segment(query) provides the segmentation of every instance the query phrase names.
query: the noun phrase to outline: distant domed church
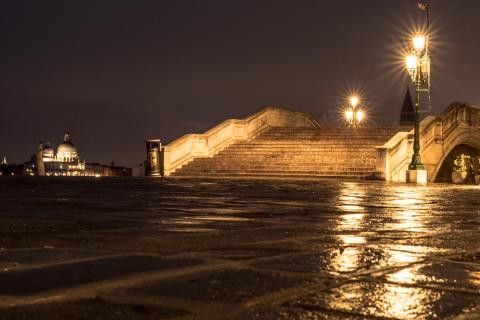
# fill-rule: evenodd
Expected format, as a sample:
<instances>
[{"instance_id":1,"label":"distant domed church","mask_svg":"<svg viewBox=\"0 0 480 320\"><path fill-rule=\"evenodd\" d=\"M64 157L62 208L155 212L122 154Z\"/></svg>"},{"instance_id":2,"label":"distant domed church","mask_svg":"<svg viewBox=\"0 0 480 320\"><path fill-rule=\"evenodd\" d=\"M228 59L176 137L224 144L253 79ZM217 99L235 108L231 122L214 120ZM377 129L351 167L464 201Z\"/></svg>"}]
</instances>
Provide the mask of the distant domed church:
<instances>
[{"instance_id":1,"label":"distant domed church","mask_svg":"<svg viewBox=\"0 0 480 320\"><path fill-rule=\"evenodd\" d=\"M81 161L76 147L71 140L69 133L65 133L63 142L59 144L56 150L47 143L46 144L40 143L37 149L37 152L30 163L26 168L26 173L31 175L50 176L83 176L87 175L85 168L85 161Z\"/></svg>"},{"instance_id":2,"label":"distant domed church","mask_svg":"<svg viewBox=\"0 0 480 320\"><path fill-rule=\"evenodd\" d=\"M43 144L41 141L37 148L36 154L32 156L31 161L24 164L24 169L23 174L33 176L88 176L92 177L113 176L132 176L132 168L114 166L113 162L109 165L105 165L98 163L87 163L80 159L78 151L76 147L72 141L69 133L65 133L63 140L55 150L49 143Z\"/></svg>"}]
</instances>

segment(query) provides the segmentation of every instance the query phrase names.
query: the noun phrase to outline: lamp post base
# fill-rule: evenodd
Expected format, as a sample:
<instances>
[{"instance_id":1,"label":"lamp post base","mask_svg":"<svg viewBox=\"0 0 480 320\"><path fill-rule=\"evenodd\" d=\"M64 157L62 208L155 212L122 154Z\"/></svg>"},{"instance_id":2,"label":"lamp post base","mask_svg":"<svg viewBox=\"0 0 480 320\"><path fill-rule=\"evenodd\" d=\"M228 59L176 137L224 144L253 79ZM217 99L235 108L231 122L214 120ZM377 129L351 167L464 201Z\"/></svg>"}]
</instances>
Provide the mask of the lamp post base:
<instances>
[{"instance_id":1,"label":"lamp post base","mask_svg":"<svg viewBox=\"0 0 480 320\"><path fill-rule=\"evenodd\" d=\"M427 170L408 170L406 179L408 183L423 184L427 184L428 180L427 179Z\"/></svg>"},{"instance_id":2,"label":"lamp post base","mask_svg":"<svg viewBox=\"0 0 480 320\"><path fill-rule=\"evenodd\" d=\"M412 156L412 160L410 164L408 169L411 170L424 170L424 166L422 163L421 158L419 153L415 152L414 153Z\"/></svg>"}]
</instances>

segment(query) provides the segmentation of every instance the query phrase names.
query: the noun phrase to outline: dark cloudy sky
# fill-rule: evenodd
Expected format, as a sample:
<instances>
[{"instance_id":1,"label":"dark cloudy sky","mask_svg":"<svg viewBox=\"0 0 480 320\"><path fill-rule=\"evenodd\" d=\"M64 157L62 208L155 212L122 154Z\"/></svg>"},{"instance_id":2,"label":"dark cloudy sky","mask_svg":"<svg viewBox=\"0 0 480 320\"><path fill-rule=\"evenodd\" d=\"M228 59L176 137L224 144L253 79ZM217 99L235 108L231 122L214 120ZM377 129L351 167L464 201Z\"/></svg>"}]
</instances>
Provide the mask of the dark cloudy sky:
<instances>
[{"instance_id":1,"label":"dark cloudy sky","mask_svg":"<svg viewBox=\"0 0 480 320\"><path fill-rule=\"evenodd\" d=\"M125 166L140 162L145 158L143 139L157 137L168 142L186 133L201 132L227 118L247 116L267 104L311 113L321 124L330 125L336 121L345 91L359 90L369 109L370 125L390 125L396 122L408 79L402 68L401 53L413 28L420 25L423 17L414 0L302 0L280 1L249 0L147 1L137 0L87 1L16 0L0 2L0 153L17 162L27 160L40 140L58 144L66 131L70 131L83 159L108 163L111 159ZM457 100L480 104L480 18L480 0L432 0L433 113L439 113L451 102Z\"/></svg>"}]
</instances>

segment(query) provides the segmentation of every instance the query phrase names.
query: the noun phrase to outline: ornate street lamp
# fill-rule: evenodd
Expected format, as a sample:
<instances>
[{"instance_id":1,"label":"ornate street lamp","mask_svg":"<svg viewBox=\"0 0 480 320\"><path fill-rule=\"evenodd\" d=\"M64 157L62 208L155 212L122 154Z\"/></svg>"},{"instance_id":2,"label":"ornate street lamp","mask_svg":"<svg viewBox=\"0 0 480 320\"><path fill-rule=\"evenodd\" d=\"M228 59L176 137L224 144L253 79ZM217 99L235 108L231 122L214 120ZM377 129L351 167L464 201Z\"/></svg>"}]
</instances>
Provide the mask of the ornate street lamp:
<instances>
[{"instance_id":1,"label":"ornate street lamp","mask_svg":"<svg viewBox=\"0 0 480 320\"><path fill-rule=\"evenodd\" d=\"M415 108L414 123L415 121L413 152L412 160L409 166L409 170L423 170L424 168L421 160L420 151L419 126L420 100L420 95L422 91L426 91L429 89L422 89L422 86L429 84L430 68L430 59L428 51L427 42L428 36L418 34L413 37L413 45L410 53L406 58L406 67L413 83L415 87Z\"/></svg>"},{"instance_id":2,"label":"ornate street lamp","mask_svg":"<svg viewBox=\"0 0 480 320\"><path fill-rule=\"evenodd\" d=\"M356 96L352 96L349 100L349 106L345 111L345 119L349 127L351 127L355 128L360 126L363 121L365 116L364 111L361 110L359 106L360 99Z\"/></svg>"},{"instance_id":3,"label":"ornate street lamp","mask_svg":"<svg viewBox=\"0 0 480 320\"><path fill-rule=\"evenodd\" d=\"M419 2L418 5L420 9L426 12L427 22L427 34L416 34L412 39L412 46L405 60L406 64L406 68L414 85L416 94L415 96L414 131L413 153L411 162L409 167L407 182L426 183L427 181L427 173L422 162L420 154L420 131L419 124L420 102L420 96L421 92L427 92L430 98L430 69L429 42L430 23L429 12L429 5L423 2Z\"/></svg>"}]
</instances>

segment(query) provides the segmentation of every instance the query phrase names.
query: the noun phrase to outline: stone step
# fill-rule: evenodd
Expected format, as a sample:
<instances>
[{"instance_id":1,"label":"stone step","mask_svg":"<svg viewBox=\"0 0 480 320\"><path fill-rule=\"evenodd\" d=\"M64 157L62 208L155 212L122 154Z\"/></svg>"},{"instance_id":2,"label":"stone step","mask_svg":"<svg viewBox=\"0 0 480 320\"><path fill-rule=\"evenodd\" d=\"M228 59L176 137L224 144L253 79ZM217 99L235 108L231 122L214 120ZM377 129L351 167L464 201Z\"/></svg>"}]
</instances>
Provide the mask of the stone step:
<instances>
[{"instance_id":1,"label":"stone step","mask_svg":"<svg viewBox=\"0 0 480 320\"><path fill-rule=\"evenodd\" d=\"M360 168L356 170L352 169L345 170L336 168L328 169L327 168L322 170L317 168L311 168L303 170L296 169L292 168L284 168L277 170L273 170L266 168L262 169L258 168L217 168L213 169L207 168L205 169L198 169L182 170L178 170L178 172L186 174L194 174L196 173L200 174L219 173L233 173L237 172L250 173L270 173L281 172L295 174L330 174L334 175L339 174L362 174L367 173L371 174L374 172L369 168Z\"/></svg>"},{"instance_id":2,"label":"stone step","mask_svg":"<svg viewBox=\"0 0 480 320\"><path fill-rule=\"evenodd\" d=\"M324 154L364 154L366 155L374 153L375 147L370 150L358 150L352 149L354 150L334 149L336 148L330 149L319 149L305 150L283 149L277 150L259 149L253 148L255 149L238 150L234 149L225 151L218 153L218 155L231 154L239 155L246 154L286 154L284 153L293 154L301 154L305 155Z\"/></svg>"},{"instance_id":3,"label":"stone step","mask_svg":"<svg viewBox=\"0 0 480 320\"><path fill-rule=\"evenodd\" d=\"M362 149L356 149L334 148L320 148L298 149L288 148L276 149L256 148L234 149L225 150L217 154L221 155L226 154L239 154L237 155L246 154L281 154L285 153L296 154L319 154L330 153L335 154L340 153L345 154L352 153L356 153L369 154L374 153L376 147L373 147L368 150Z\"/></svg>"},{"instance_id":4,"label":"stone step","mask_svg":"<svg viewBox=\"0 0 480 320\"><path fill-rule=\"evenodd\" d=\"M275 152L289 150L301 151L310 150L331 150L362 151L369 152L375 149L379 144L363 145L351 145L349 146L336 144L320 145L306 145L302 146L297 144L289 145L271 145L253 145L241 146L229 147L221 151L226 152L239 151L239 152L247 150L258 151L270 151Z\"/></svg>"},{"instance_id":5,"label":"stone step","mask_svg":"<svg viewBox=\"0 0 480 320\"><path fill-rule=\"evenodd\" d=\"M250 144L242 145L237 145L231 146L224 150L232 150L239 149L237 150L252 148L264 148L262 149L269 148L272 150L285 149L295 149L299 150L312 148L316 149L333 148L359 149L366 149L374 148L379 145L383 145L383 143L356 143L358 144L353 143L349 144L341 143L324 143L306 144L302 143L282 144L277 144L273 143L265 144L254 143Z\"/></svg>"},{"instance_id":6,"label":"stone step","mask_svg":"<svg viewBox=\"0 0 480 320\"><path fill-rule=\"evenodd\" d=\"M364 165L375 165L376 161L376 158L367 158L357 159L350 161L344 161L346 160L338 161L331 161L323 159L311 161L303 160L305 161L298 162L294 160L288 161L288 159L277 159L273 158L259 159L252 158L248 159L237 159L233 158L229 159L225 159L214 159L210 161L196 161L190 162L186 165L196 166L201 165L232 165L243 164L243 163L251 165L276 166L300 166L307 165L319 167L325 165L330 165L333 163L344 166L345 165L355 166Z\"/></svg>"},{"instance_id":7,"label":"stone step","mask_svg":"<svg viewBox=\"0 0 480 320\"><path fill-rule=\"evenodd\" d=\"M263 134L256 137L256 139L260 140L265 139L270 139L281 140L309 138L322 139L338 139L348 137L348 138L357 139L374 138L378 138L383 139L387 135L391 135L388 133L384 133L376 132L374 133L364 134L360 135L342 134L332 134L310 133L303 134L293 133L279 133Z\"/></svg>"},{"instance_id":8,"label":"stone step","mask_svg":"<svg viewBox=\"0 0 480 320\"><path fill-rule=\"evenodd\" d=\"M336 165L314 166L290 166L276 167L256 165L227 165L229 166L222 165L213 167L211 166L188 166L184 167L184 170L215 170L219 169L224 170L249 169L256 170L277 170L275 169L288 170L310 171L312 170L316 171L335 170L345 170L349 171L368 170L373 167L368 165L350 166L345 165L343 166Z\"/></svg>"},{"instance_id":9,"label":"stone step","mask_svg":"<svg viewBox=\"0 0 480 320\"><path fill-rule=\"evenodd\" d=\"M353 135L358 135L383 132L384 133L389 133L393 132L404 131L402 127L386 128L363 128L359 129L339 128L309 128L287 127L272 127L269 131L263 132L261 135L280 133L288 133L301 134L305 133L332 134L341 134L341 133Z\"/></svg>"},{"instance_id":10,"label":"stone step","mask_svg":"<svg viewBox=\"0 0 480 320\"><path fill-rule=\"evenodd\" d=\"M261 177L322 177L356 177L363 178L367 177L372 176L372 172L357 172L353 173L343 172L304 172L298 173L281 171L261 172L240 172L236 171L234 172L212 172L204 173L192 172L194 173L183 172L177 173L172 176L198 177L201 174L208 174L207 177L218 176L220 177L229 176Z\"/></svg>"},{"instance_id":11,"label":"stone step","mask_svg":"<svg viewBox=\"0 0 480 320\"><path fill-rule=\"evenodd\" d=\"M390 136L392 134L386 133L375 133L359 135L341 134L306 134L284 133L279 134L266 134L260 135L255 138L258 140L270 140L268 139L277 140L288 140L297 139L301 140L306 138L309 139L319 139L319 140L348 138L355 139L384 139L386 135Z\"/></svg>"},{"instance_id":12,"label":"stone step","mask_svg":"<svg viewBox=\"0 0 480 320\"><path fill-rule=\"evenodd\" d=\"M213 157L238 158L250 158L254 157L271 158L282 158L295 160L308 159L327 159L331 161L336 158L342 157L351 158L366 158L375 157L373 153L366 153L344 152L290 152L268 153L264 153L247 152L243 153L236 153L220 154Z\"/></svg>"},{"instance_id":13,"label":"stone step","mask_svg":"<svg viewBox=\"0 0 480 320\"><path fill-rule=\"evenodd\" d=\"M306 167L285 166L281 167L275 167L281 169L281 171L369 171L375 168L373 166L354 166L356 167L348 166L334 166L314 167L316 166ZM211 167L213 166L203 167L185 167L182 171L205 171L228 170L248 170L267 171L274 170L276 169L271 167L253 166L219 166Z\"/></svg>"},{"instance_id":14,"label":"stone step","mask_svg":"<svg viewBox=\"0 0 480 320\"><path fill-rule=\"evenodd\" d=\"M200 173L207 174L213 173L222 174L232 174L236 173L249 174L259 174L263 175L268 174L302 174L309 175L307 174L316 175L328 175L335 176L346 175L344 176L353 175L371 175L370 171L363 170L349 171L335 171L307 170L303 171L299 170L227 170L220 169L216 170L194 171L183 170L177 174L202 174Z\"/></svg>"},{"instance_id":15,"label":"stone step","mask_svg":"<svg viewBox=\"0 0 480 320\"><path fill-rule=\"evenodd\" d=\"M316 142L299 142L297 141L289 143L281 142L251 142L243 144L240 143L231 145L227 148L231 149L234 148L258 147L271 148L302 148L317 147L319 148L336 146L348 148L359 147L359 148L374 147L378 145L382 145L385 143L382 141L377 141L361 142L363 143L353 141L347 142L343 140L339 140L338 142L333 141L323 142L314 141Z\"/></svg>"},{"instance_id":16,"label":"stone step","mask_svg":"<svg viewBox=\"0 0 480 320\"><path fill-rule=\"evenodd\" d=\"M386 127L364 128L334 128L330 127L316 128L312 128L286 127L272 127L267 131L261 134L282 133L306 133L310 132L323 133L340 133L359 134L363 134L373 132L383 132L387 133L394 132L405 131L410 130L410 127Z\"/></svg>"},{"instance_id":17,"label":"stone step","mask_svg":"<svg viewBox=\"0 0 480 320\"><path fill-rule=\"evenodd\" d=\"M336 163L342 164L343 163L374 163L376 158L362 158L358 157L351 159L334 159L334 160L322 157L316 158L308 158L296 159L289 157L281 157L283 158L275 157L266 157L259 161L255 161L255 159L242 158L242 159L235 158L221 157L216 157L212 158L203 158L195 159L191 164L197 164L223 163L227 164L236 163L246 163L285 164L301 165L302 164L311 164L318 165Z\"/></svg>"},{"instance_id":18,"label":"stone step","mask_svg":"<svg viewBox=\"0 0 480 320\"><path fill-rule=\"evenodd\" d=\"M272 132L270 133L265 133L257 136L256 138L259 139L273 138L278 139L288 139L297 138L312 137L321 139L326 138L339 138L343 137L358 138L368 138L370 137L383 138L388 135L393 137L394 132L373 132L361 134L339 133L324 133L318 132L304 133L288 132L280 133Z\"/></svg>"},{"instance_id":19,"label":"stone step","mask_svg":"<svg viewBox=\"0 0 480 320\"><path fill-rule=\"evenodd\" d=\"M215 163L219 164L222 163L226 164L241 163L260 163L268 165L272 164L285 165L289 164L296 165L308 164L317 165L336 163L341 164L356 163L354 164L365 163L375 163L376 157L357 157L350 159L332 159L324 157L312 158L313 157L306 158L284 157L263 157L262 159L251 157L253 158L243 157L245 158L225 157L216 157L212 158L206 158L196 159L189 164L210 164Z\"/></svg>"},{"instance_id":20,"label":"stone step","mask_svg":"<svg viewBox=\"0 0 480 320\"><path fill-rule=\"evenodd\" d=\"M358 135L354 136L347 134L334 134L330 135L320 134L290 134L286 133L284 134L271 134L258 136L256 139L261 140L270 140L268 139L277 140L291 140L298 139L296 140L309 139L316 139L320 140L349 138L354 139L384 139L387 134L376 133L374 134Z\"/></svg>"}]
</instances>

